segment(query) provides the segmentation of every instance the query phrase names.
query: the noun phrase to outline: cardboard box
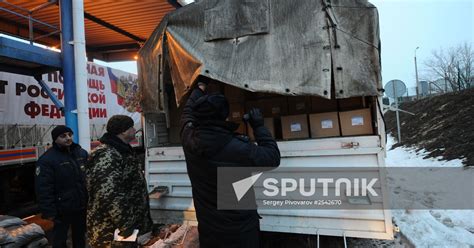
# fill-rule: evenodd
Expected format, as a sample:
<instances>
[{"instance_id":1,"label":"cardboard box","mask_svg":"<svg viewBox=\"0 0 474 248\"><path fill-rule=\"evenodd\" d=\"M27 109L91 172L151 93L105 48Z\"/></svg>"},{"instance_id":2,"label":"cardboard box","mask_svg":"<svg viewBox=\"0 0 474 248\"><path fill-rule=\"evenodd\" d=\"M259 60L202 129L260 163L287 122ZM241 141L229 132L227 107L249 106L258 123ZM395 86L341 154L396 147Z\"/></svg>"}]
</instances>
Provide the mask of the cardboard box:
<instances>
[{"instance_id":1,"label":"cardboard box","mask_svg":"<svg viewBox=\"0 0 474 248\"><path fill-rule=\"evenodd\" d=\"M263 113L265 117L277 117L285 115L289 114L288 113L288 107L286 97L275 97L277 98L272 98L259 100L259 105L261 106Z\"/></svg>"},{"instance_id":2,"label":"cardboard box","mask_svg":"<svg viewBox=\"0 0 474 248\"><path fill-rule=\"evenodd\" d=\"M251 100L258 100L272 98L281 97L281 95L272 93L253 92L247 91L246 91L246 99Z\"/></svg>"},{"instance_id":3,"label":"cardboard box","mask_svg":"<svg viewBox=\"0 0 474 248\"><path fill-rule=\"evenodd\" d=\"M274 118L264 118L264 126L268 129L271 134L274 139L275 137L275 131ZM247 135L249 136L250 140L255 140L252 127L251 128L250 124L247 124Z\"/></svg>"},{"instance_id":4,"label":"cardboard box","mask_svg":"<svg viewBox=\"0 0 474 248\"><path fill-rule=\"evenodd\" d=\"M238 103L230 103L229 106L229 118L228 116L229 121L240 122L241 122L244 114L244 107L242 104Z\"/></svg>"},{"instance_id":5,"label":"cardboard box","mask_svg":"<svg viewBox=\"0 0 474 248\"><path fill-rule=\"evenodd\" d=\"M305 114L301 115L281 116L282 136L282 138L286 140L295 139L309 138L309 134L307 117L308 116Z\"/></svg>"},{"instance_id":6,"label":"cardboard box","mask_svg":"<svg viewBox=\"0 0 474 248\"><path fill-rule=\"evenodd\" d=\"M372 123L371 112L369 108L365 109L361 109L351 111L339 112L339 114L342 136L359 135L368 135L373 134L373 128Z\"/></svg>"},{"instance_id":7,"label":"cardboard box","mask_svg":"<svg viewBox=\"0 0 474 248\"><path fill-rule=\"evenodd\" d=\"M311 112L314 113L337 112L337 100L335 99L328 99L320 97L311 97Z\"/></svg>"},{"instance_id":8,"label":"cardboard box","mask_svg":"<svg viewBox=\"0 0 474 248\"><path fill-rule=\"evenodd\" d=\"M364 97L350 97L352 98L338 99L339 109L339 111L344 111L355 110L365 108Z\"/></svg>"},{"instance_id":9,"label":"cardboard box","mask_svg":"<svg viewBox=\"0 0 474 248\"><path fill-rule=\"evenodd\" d=\"M249 100L251 101L246 101L245 104L245 110L247 114L251 108L259 108L262 112L263 114L263 106L260 101L256 100Z\"/></svg>"},{"instance_id":10,"label":"cardboard box","mask_svg":"<svg viewBox=\"0 0 474 248\"><path fill-rule=\"evenodd\" d=\"M229 103L244 102L245 98L245 90L229 85L225 85L224 88L224 94L227 99Z\"/></svg>"},{"instance_id":11,"label":"cardboard box","mask_svg":"<svg viewBox=\"0 0 474 248\"><path fill-rule=\"evenodd\" d=\"M259 108L262 112L265 118L266 117L277 117L285 115L288 115L288 109L287 98L283 97L278 97L268 98L257 100L246 101L245 106L246 112L247 112L252 108Z\"/></svg>"},{"instance_id":12,"label":"cardboard box","mask_svg":"<svg viewBox=\"0 0 474 248\"><path fill-rule=\"evenodd\" d=\"M217 82L211 82L208 84L206 89L209 94L214 94L218 93L223 94L224 91L223 84L216 81Z\"/></svg>"},{"instance_id":13,"label":"cardboard box","mask_svg":"<svg viewBox=\"0 0 474 248\"><path fill-rule=\"evenodd\" d=\"M335 137L340 136L340 132L338 114L337 112L330 112L326 113L310 114L309 117L311 138L327 137Z\"/></svg>"},{"instance_id":14,"label":"cardboard box","mask_svg":"<svg viewBox=\"0 0 474 248\"><path fill-rule=\"evenodd\" d=\"M310 112L311 106L311 99L310 97L298 96L289 96L291 97L287 97L288 107L288 115L305 114L309 112Z\"/></svg>"}]
</instances>

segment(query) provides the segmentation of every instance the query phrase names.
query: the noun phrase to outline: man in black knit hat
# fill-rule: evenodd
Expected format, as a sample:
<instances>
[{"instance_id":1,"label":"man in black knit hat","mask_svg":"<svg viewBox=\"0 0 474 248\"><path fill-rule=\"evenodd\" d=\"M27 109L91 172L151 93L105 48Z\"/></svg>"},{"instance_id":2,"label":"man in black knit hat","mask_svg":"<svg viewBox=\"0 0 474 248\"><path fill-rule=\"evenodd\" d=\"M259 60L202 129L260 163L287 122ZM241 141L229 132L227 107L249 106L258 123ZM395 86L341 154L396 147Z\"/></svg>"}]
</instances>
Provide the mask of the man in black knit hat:
<instances>
[{"instance_id":1,"label":"man in black knit hat","mask_svg":"<svg viewBox=\"0 0 474 248\"><path fill-rule=\"evenodd\" d=\"M134 229L138 229L140 235L151 231L152 222L149 210L149 201L142 161L137 157L129 143L135 139L134 119L124 115L115 115L110 118L106 127L107 131L100 140L102 144L92 151L89 161L86 166L87 188L89 195L87 218L87 235L89 243L92 247L111 247L115 229L120 231L119 236L128 237L133 233Z\"/></svg>"},{"instance_id":2,"label":"man in black knit hat","mask_svg":"<svg viewBox=\"0 0 474 248\"><path fill-rule=\"evenodd\" d=\"M181 119L182 129L181 136L187 167L188 174L191 179L193 199L198 225L200 247L205 248L223 247L228 248L259 248L259 217L256 210L217 210L217 167L266 167L270 168L279 166L280 160L280 154L277 144L264 124L263 114L257 109L251 109L249 115L249 123L252 127L257 144L251 143L247 136L235 133L239 124L225 121L229 114L229 105L225 97L221 94L207 94L207 85L203 79L193 91L184 107ZM255 203L254 195L249 194L246 201Z\"/></svg>"},{"instance_id":3,"label":"man in black knit hat","mask_svg":"<svg viewBox=\"0 0 474 248\"><path fill-rule=\"evenodd\" d=\"M88 152L72 141L73 131L68 127L61 125L51 131L53 146L40 157L36 164L36 174L35 183L38 203L43 218L54 221L53 238L53 247L67 247L66 242L69 228L71 227L72 231L73 248L85 248L86 209L87 203L87 194L85 182L84 166L87 161Z\"/></svg>"}]
</instances>

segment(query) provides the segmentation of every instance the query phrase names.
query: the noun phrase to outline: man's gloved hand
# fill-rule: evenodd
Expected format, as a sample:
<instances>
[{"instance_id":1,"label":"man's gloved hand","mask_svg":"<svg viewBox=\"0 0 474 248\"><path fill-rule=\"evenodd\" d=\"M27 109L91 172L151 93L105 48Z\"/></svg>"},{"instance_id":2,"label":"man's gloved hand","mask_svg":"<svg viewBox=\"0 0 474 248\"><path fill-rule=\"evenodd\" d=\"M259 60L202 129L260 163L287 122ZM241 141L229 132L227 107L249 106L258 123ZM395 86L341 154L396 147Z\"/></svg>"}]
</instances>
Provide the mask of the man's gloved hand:
<instances>
[{"instance_id":1,"label":"man's gloved hand","mask_svg":"<svg viewBox=\"0 0 474 248\"><path fill-rule=\"evenodd\" d=\"M249 113L249 122L252 128L255 130L256 128L264 125L264 120L263 115L260 110L261 109L256 108L252 108Z\"/></svg>"},{"instance_id":2,"label":"man's gloved hand","mask_svg":"<svg viewBox=\"0 0 474 248\"><path fill-rule=\"evenodd\" d=\"M128 228L124 230L119 232L118 235L124 237L122 238L127 238L133 234L135 228Z\"/></svg>"},{"instance_id":3,"label":"man's gloved hand","mask_svg":"<svg viewBox=\"0 0 474 248\"><path fill-rule=\"evenodd\" d=\"M129 242L136 242L138 235L139 231L138 229L128 228L123 231L118 230L120 229L115 229L114 233L114 237L113 239L114 241Z\"/></svg>"}]
</instances>

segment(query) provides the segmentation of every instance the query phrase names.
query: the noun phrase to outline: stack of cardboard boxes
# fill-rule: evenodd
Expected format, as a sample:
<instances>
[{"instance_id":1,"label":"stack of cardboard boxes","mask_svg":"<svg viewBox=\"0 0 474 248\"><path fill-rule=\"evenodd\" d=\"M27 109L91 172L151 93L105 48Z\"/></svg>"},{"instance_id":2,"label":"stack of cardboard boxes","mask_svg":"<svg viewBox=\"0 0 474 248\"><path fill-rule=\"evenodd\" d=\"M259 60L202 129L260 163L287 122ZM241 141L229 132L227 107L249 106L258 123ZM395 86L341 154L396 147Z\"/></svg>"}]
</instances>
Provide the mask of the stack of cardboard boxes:
<instances>
[{"instance_id":1,"label":"stack of cardboard boxes","mask_svg":"<svg viewBox=\"0 0 474 248\"><path fill-rule=\"evenodd\" d=\"M331 100L319 97L311 96L283 96L274 94L252 93L229 85L225 85L221 88L229 103L229 107L230 111L228 120L239 124L238 133L247 134L251 140L254 140L253 131L250 125L244 123L243 118L244 114L249 112L251 108L257 108L261 109L264 116L264 124L268 129L274 138L278 140L288 140L359 135L369 135L373 134L373 130L371 108L371 103L365 101L372 98L357 97L335 100ZM180 110L176 108L170 111L170 143L180 143L178 130Z\"/></svg>"},{"instance_id":2,"label":"stack of cardboard boxes","mask_svg":"<svg viewBox=\"0 0 474 248\"><path fill-rule=\"evenodd\" d=\"M257 94L262 99L246 101L246 113L253 107L261 108L265 117L265 125L276 139L289 140L312 138L318 138L373 134L371 113L371 109L367 107L363 97L359 97L336 100L330 100L319 97L299 96L282 97L277 95L268 95ZM252 140L253 138L253 132L248 125L247 133Z\"/></svg>"}]
</instances>

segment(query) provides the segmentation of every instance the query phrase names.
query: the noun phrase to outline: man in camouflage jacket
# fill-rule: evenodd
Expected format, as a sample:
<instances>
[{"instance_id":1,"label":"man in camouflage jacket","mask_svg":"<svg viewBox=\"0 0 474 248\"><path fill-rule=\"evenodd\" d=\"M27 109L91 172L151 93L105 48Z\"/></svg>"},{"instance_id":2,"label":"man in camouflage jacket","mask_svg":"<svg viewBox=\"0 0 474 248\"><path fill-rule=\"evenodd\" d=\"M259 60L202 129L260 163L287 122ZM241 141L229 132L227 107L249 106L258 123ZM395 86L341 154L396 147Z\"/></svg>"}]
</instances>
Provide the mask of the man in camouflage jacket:
<instances>
[{"instance_id":1,"label":"man in camouflage jacket","mask_svg":"<svg viewBox=\"0 0 474 248\"><path fill-rule=\"evenodd\" d=\"M120 229L119 236L129 237L134 229L138 229L140 235L151 231L152 223L149 210L149 201L142 163L137 157L129 144L135 137L135 130L133 126L133 121L130 117L122 115L116 115L109 120L106 127L107 131L100 140L102 144L91 153L86 169L87 188L89 195L87 214L87 235L89 243L92 247L110 247L113 239L114 229Z\"/></svg>"}]
</instances>

